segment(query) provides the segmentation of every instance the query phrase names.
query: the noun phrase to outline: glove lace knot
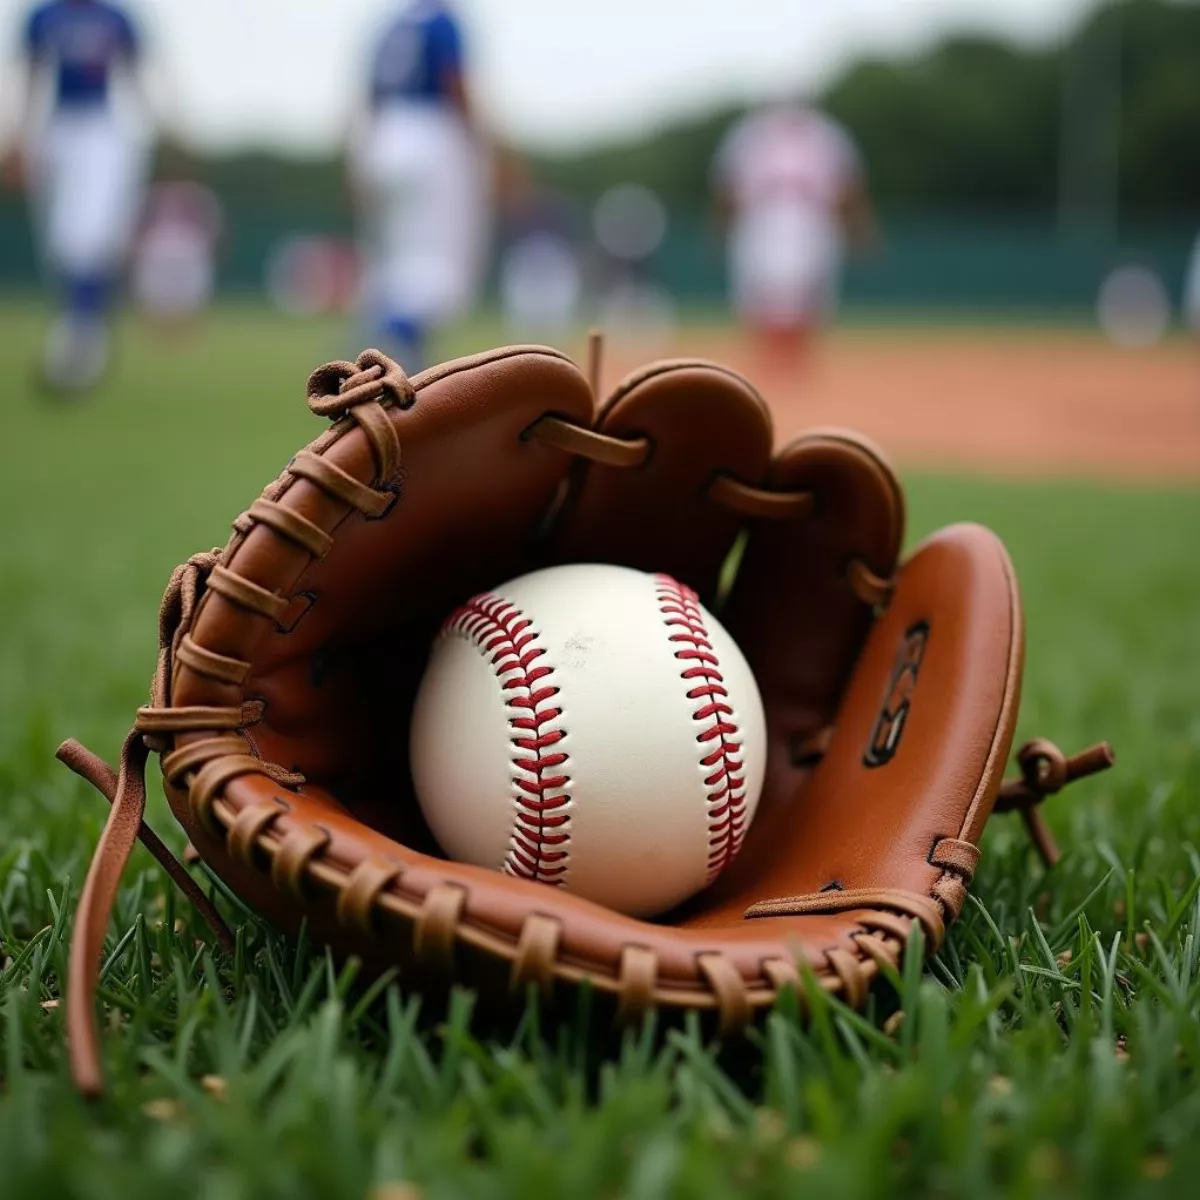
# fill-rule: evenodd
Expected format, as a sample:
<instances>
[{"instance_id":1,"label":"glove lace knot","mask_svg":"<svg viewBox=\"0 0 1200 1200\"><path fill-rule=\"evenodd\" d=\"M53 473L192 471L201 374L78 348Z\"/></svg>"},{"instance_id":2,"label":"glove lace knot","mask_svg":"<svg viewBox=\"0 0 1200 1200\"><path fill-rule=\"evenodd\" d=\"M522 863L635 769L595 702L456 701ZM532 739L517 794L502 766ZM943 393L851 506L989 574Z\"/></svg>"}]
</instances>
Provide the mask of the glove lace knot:
<instances>
[{"instance_id":1,"label":"glove lace knot","mask_svg":"<svg viewBox=\"0 0 1200 1200\"><path fill-rule=\"evenodd\" d=\"M1067 756L1056 744L1040 737L1025 743L1016 754L1021 777L1003 785L997 795L993 811L1000 813L1016 811L1020 813L1035 848L1047 866L1054 866L1061 857L1053 837L1039 809L1044 800L1074 781L1110 768L1115 760L1108 742L1098 743L1072 756Z\"/></svg>"},{"instance_id":2,"label":"glove lace knot","mask_svg":"<svg viewBox=\"0 0 1200 1200\"><path fill-rule=\"evenodd\" d=\"M307 403L314 415L325 417L342 417L359 405L371 402L389 402L406 409L415 401L415 391L401 365L376 349L367 349L360 354L355 362L333 361L322 365L311 373L307 386Z\"/></svg>"},{"instance_id":3,"label":"glove lace knot","mask_svg":"<svg viewBox=\"0 0 1200 1200\"><path fill-rule=\"evenodd\" d=\"M334 361L317 368L308 379L307 401L310 411L315 415L332 419L351 418L362 428L372 448L377 467L376 482L383 483L395 475L400 463L400 440L395 428L384 407L390 404L401 410L411 407L415 400L415 389L401 366L378 350L366 349L355 362Z\"/></svg>"}]
</instances>

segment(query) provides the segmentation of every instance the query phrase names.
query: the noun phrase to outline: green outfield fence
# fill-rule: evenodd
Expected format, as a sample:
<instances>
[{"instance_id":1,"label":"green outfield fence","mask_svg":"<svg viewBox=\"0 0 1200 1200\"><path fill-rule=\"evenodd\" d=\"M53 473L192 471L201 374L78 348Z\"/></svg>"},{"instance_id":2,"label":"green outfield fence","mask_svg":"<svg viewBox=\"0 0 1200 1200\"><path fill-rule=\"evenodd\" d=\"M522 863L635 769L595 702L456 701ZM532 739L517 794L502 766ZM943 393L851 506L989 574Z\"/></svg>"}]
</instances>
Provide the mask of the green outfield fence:
<instances>
[{"instance_id":1,"label":"green outfield fence","mask_svg":"<svg viewBox=\"0 0 1200 1200\"><path fill-rule=\"evenodd\" d=\"M1092 307L1100 284L1113 267L1136 262L1157 272L1177 307L1188 259L1200 222L1179 219L1126 223L1115 239L1061 230L1053 219L1019 219L1011 216L957 213L937 216L884 215L882 247L874 256L850 264L842 291L847 307L946 309L1029 308L1083 311ZM244 200L229 212L229 240L221 267L221 284L227 291L244 293L262 289L267 256L281 239L294 233L349 234L348 221L317 206L282 216L276 207L258 207ZM721 246L712 228L699 219L678 218L644 273L686 304L711 305L724 299L724 279ZM38 272L26 207L18 196L0 196L0 286L11 291L35 284Z\"/></svg>"}]
</instances>

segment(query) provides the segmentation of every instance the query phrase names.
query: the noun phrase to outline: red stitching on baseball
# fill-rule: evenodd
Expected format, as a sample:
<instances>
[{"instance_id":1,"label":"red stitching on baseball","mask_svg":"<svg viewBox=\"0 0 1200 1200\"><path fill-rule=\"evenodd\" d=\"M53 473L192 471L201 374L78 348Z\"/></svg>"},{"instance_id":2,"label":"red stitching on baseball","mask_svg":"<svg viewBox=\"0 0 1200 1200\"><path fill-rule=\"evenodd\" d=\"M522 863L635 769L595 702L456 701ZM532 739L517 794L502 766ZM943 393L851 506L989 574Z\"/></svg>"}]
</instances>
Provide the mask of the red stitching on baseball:
<instances>
[{"instance_id":1,"label":"red stitching on baseball","mask_svg":"<svg viewBox=\"0 0 1200 1200\"><path fill-rule=\"evenodd\" d=\"M674 656L687 664L680 677L695 684L686 692L688 698L699 702L693 713L693 720L704 723L696 739L704 748L699 762L706 770L708 838L707 882L711 883L739 852L747 828L742 744L718 658L709 638L696 592L661 572L655 576L656 596L667 627L672 630L669 640L680 645Z\"/></svg>"},{"instance_id":2,"label":"red stitching on baseball","mask_svg":"<svg viewBox=\"0 0 1200 1200\"><path fill-rule=\"evenodd\" d=\"M502 871L515 876L554 885L564 884L568 866L570 830L569 793L570 778L565 769L569 754L553 749L565 736L565 730L546 727L563 713L550 702L559 689L547 680L555 668L546 664L532 665L546 654L530 619L503 597L486 593L474 597L449 617L443 627L443 634L460 633L470 639L488 658L504 692L506 705L519 713L510 717L514 795L514 826Z\"/></svg>"}]
</instances>

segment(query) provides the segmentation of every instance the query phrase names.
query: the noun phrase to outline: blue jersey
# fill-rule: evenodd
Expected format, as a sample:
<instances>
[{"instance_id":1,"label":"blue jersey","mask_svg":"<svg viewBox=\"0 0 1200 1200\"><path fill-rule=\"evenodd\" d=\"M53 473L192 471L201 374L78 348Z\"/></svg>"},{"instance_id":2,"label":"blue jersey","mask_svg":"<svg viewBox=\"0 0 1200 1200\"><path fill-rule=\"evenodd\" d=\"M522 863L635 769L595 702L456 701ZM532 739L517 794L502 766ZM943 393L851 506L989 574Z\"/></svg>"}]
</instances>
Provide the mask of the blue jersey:
<instances>
[{"instance_id":1,"label":"blue jersey","mask_svg":"<svg viewBox=\"0 0 1200 1200\"><path fill-rule=\"evenodd\" d=\"M132 23L123 11L101 0L51 0L35 8L29 17L25 32L25 50L33 64L50 66L56 71L56 103L61 108L79 108L103 106L107 102L110 78L115 67L136 60L139 50L138 36Z\"/></svg>"},{"instance_id":2,"label":"blue jersey","mask_svg":"<svg viewBox=\"0 0 1200 1200\"><path fill-rule=\"evenodd\" d=\"M461 69L463 53L461 32L455 19L442 5L432 0L417 0L386 31L375 53L371 70L371 101L376 105L395 100L440 103L450 98L447 81Z\"/></svg>"}]
</instances>

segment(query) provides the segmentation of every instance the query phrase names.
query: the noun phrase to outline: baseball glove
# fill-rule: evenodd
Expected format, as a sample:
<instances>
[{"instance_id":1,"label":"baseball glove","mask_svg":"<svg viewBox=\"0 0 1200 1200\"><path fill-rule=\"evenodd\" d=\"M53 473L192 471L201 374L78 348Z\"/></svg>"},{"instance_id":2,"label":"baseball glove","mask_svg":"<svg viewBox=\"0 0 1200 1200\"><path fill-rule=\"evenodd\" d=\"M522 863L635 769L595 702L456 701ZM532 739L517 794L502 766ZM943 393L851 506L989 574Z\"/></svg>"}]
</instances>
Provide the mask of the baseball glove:
<instances>
[{"instance_id":1,"label":"baseball glove","mask_svg":"<svg viewBox=\"0 0 1200 1200\"><path fill-rule=\"evenodd\" d=\"M254 911L286 931L306 920L315 938L378 969L396 965L410 989L465 981L495 993L592 985L623 1021L656 1009L709 1011L720 1031L736 1030L805 978L859 1006L881 967L898 963L916 922L933 951L964 904L983 828L996 803L1021 809L1046 858L1055 853L1034 806L1048 793L1111 762L1104 745L1070 760L1046 741L1021 751L1022 780L1000 792L1022 681L1022 618L1014 569L998 537L978 525L953 525L931 536L900 564L905 505L896 477L874 446L846 431L809 431L772 455L772 420L760 395L736 373L703 361L667 361L628 376L596 411L590 381L562 354L519 346L452 362L412 378L377 351L319 368L309 380L309 408L332 423L236 521L226 547L192 557L173 573L160 613L160 651L150 699L125 743L119 776L73 741L58 754L113 802L77 911L68 982L68 1030L75 1081L88 1094L102 1087L93 1001L106 926L122 869L139 832L225 939L229 932L195 883L143 825L145 759L158 751L169 805L203 862ZM443 859L422 822L405 762L410 710L438 623L467 597L537 566L566 561L608 562L674 575L719 613L755 671L766 709L770 751L762 802L739 857L710 889L660 922L630 919L554 887Z\"/></svg>"}]
</instances>

